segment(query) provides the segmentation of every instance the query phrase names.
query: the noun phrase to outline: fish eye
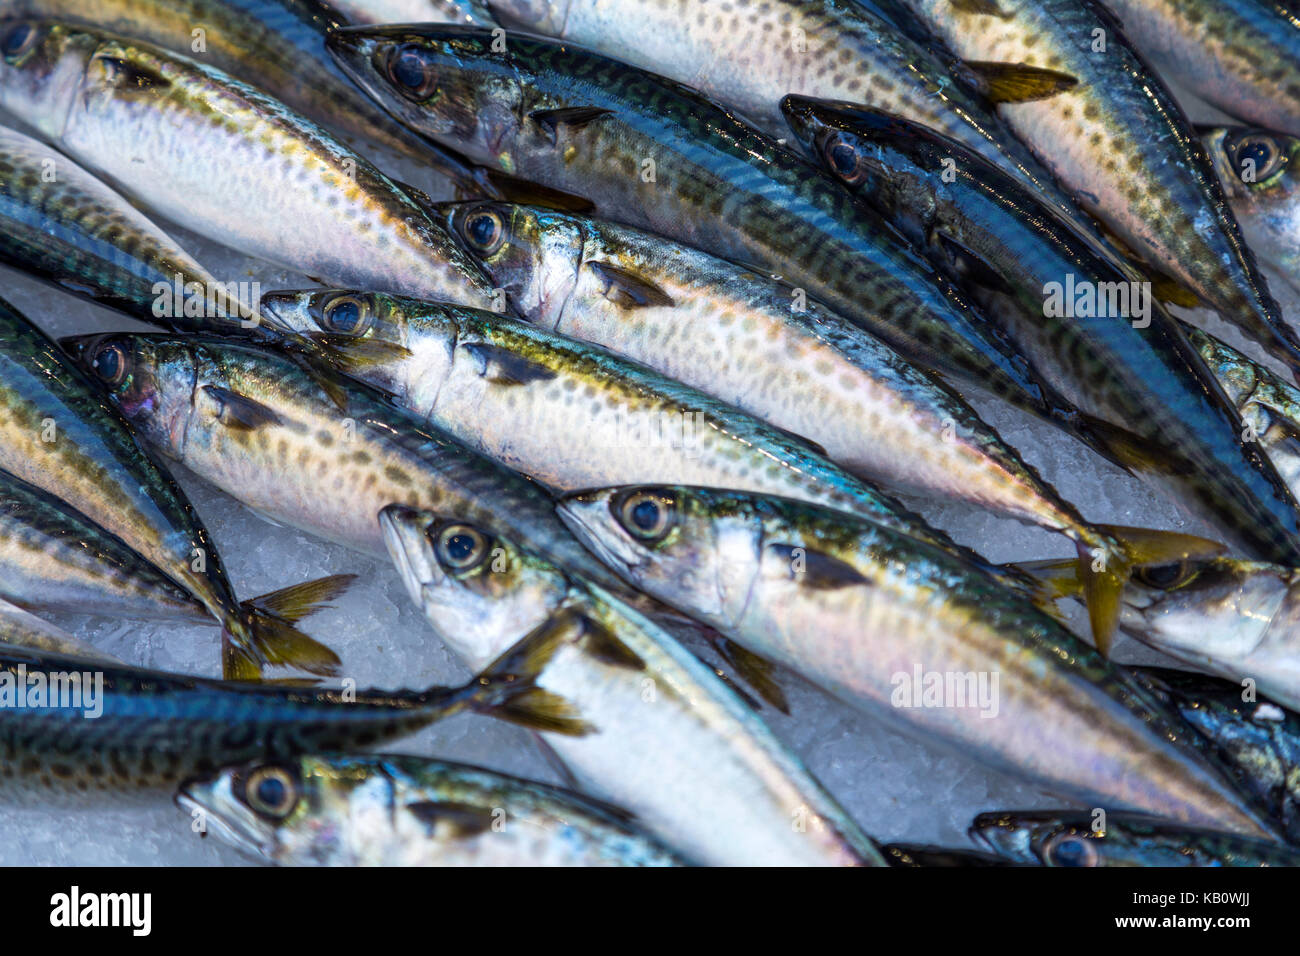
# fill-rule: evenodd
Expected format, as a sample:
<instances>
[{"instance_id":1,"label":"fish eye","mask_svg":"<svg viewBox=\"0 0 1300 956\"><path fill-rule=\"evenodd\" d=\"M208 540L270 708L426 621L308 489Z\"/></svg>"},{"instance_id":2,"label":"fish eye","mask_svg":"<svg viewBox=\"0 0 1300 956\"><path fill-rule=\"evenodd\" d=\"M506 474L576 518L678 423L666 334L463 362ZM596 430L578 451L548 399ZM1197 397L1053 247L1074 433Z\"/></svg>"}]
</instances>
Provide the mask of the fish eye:
<instances>
[{"instance_id":1,"label":"fish eye","mask_svg":"<svg viewBox=\"0 0 1300 956\"><path fill-rule=\"evenodd\" d=\"M115 343L106 343L97 350L89 362L89 366L96 376L107 384L116 386L121 383L125 378L128 367L128 360L125 349L122 345Z\"/></svg>"},{"instance_id":2,"label":"fish eye","mask_svg":"<svg viewBox=\"0 0 1300 956\"><path fill-rule=\"evenodd\" d=\"M505 231L501 216L492 210L480 209L470 212L462 221L462 232L467 242L479 253L489 255L497 251L503 242Z\"/></svg>"},{"instance_id":3,"label":"fish eye","mask_svg":"<svg viewBox=\"0 0 1300 956\"><path fill-rule=\"evenodd\" d=\"M1063 867L1095 867L1098 863L1098 854L1090 839L1074 833L1058 833L1048 840L1043 849L1043 856L1048 865Z\"/></svg>"},{"instance_id":4,"label":"fish eye","mask_svg":"<svg viewBox=\"0 0 1300 956\"><path fill-rule=\"evenodd\" d=\"M433 56L419 44L407 43L398 47L390 54L387 64L388 78L402 95L417 101L427 99L437 88L437 74Z\"/></svg>"},{"instance_id":5,"label":"fish eye","mask_svg":"<svg viewBox=\"0 0 1300 956\"><path fill-rule=\"evenodd\" d=\"M675 503L671 496L659 492L639 491L628 494L623 498L617 509L616 516L620 523L630 534L646 543L655 543L665 538L675 523Z\"/></svg>"},{"instance_id":6,"label":"fish eye","mask_svg":"<svg viewBox=\"0 0 1300 956\"><path fill-rule=\"evenodd\" d=\"M321 311L321 323L327 331L350 335L361 335L367 330L372 312L367 302L361 298L349 295L339 295L326 302Z\"/></svg>"},{"instance_id":7,"label":"fish eye","mask_svg":"<svg viewBox=\"0 0 1300 956\"><path fill-rule=\"evenodd\" d=\"M433 540L435 557L448 571L461 572L471 570L483 563L492 548L490 539L472 526L464 524L452 524L439 530Z\"/></svg>"},{"instance_id":8,"label":"fish eye","mask_svg":"<svg viewBox=\"0 0 1300 956\"><path fill-rule=\"evenodd\" d=\"M823 151L829 168L845 183L856 184L865 179L866 171L860 160L855 138L843 133L837 133L826 141Z\"/></svg>"},{"instance_id":9,"label":"fish eye","mask_svg":"<svg viewBox=\"0 0 1300 956\"><path fill-rule=\"evenodd\" d=\"M1257 183L1268 179L1278 172L1285 162L1282 151L1274 138L1266 134L1258 132L1249 132L1234 138L1226 144L1233 161L1231 165L1238 178L1244 183L1249 184Z\"/></svg>"},{"instance_id":10,"label":"fish eye","mask_svg":"<svg viewBox=\"0 0 1300 956\"><path fill-rule=\"evenodd\" d=\"M1134 570L1134 576L1141 584L1160 590L1170 590L1182 586L1195 576L1195 569L1188 561L1180 561L1171 563L1138 568Z\"/></svg>"},{"instance_id":11,"label":"fish eye","mask_svg":"<svg viewBox=\"0 0 1300 956\"><path fill-rule=\"evenodd\" d=\"M287 769L277 766L262 766L250 772L244 784L245 799L250 808L262 816L279 819L288 816L298 802L298 789L294 777Z\"/></svg>"},{"instance_id":12,"label":"fish eye","mask_svg":"<svg viewBox=\"0 0 1300 956\"><path fill-rule=\"evenodd\" d=\"M23 22L16 24L9 29L0 40L0 55L11 60L30 50L35 44L38 34L36 27L30 23Z\"/></svg>"}]
</instances>

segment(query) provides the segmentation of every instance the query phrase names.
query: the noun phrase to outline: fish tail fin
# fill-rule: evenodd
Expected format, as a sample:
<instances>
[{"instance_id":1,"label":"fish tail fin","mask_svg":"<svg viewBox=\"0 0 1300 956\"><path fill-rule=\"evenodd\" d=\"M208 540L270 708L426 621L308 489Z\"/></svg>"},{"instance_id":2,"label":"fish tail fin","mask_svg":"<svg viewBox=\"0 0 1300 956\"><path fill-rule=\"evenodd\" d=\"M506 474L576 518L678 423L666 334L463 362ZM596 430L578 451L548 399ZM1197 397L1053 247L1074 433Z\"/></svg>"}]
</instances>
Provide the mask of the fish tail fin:
<instances>
[{"instance_id":1,"label":"fish tail fin","mask_svg":"<svg viewBox=\"0 0 1300 956\"><path fill-rule=\"evenodd\" d=\"M228 679L259 680L264 665L292 666L319 676L337 676L342 662L333 650L297 629L297 623L312 614L329 606L326 602L342 594L355 579L356 575L344 574L330 576L281 589L243 602L238 613L227 620L223 629L223 673Z\"/></svg>"},{"instance_id":2,"label":"fish tail fin","mask_svg":"<svg viewBox=\"0 0 1300 956\"><path fill-rule=\"evenodd\" d=\"M1088 611L1094 643L1098 650L1107 656L1119 622L1123 593L1135 569L1217 555L1225 550L1222 544L1200 537L1181 533L1123 526L1094 526L1090 533L1076 542L1078 551L1076 578Z\"/></svg>"},{"instance_id":3,"label":"fish tail fin","mask_svg":"<svg viewBox=\"0 0 1300 956\"><path fill-rule=\"evenodd\" d=\"M580 717L571 703L558 694L537 686L536 681L561 645L580 636L581 622L562 610L521 640L482 671L476 680L470 707L475 711L535 730L579 736L589 733L596 728Z\"/></svg>"}]
</instances>

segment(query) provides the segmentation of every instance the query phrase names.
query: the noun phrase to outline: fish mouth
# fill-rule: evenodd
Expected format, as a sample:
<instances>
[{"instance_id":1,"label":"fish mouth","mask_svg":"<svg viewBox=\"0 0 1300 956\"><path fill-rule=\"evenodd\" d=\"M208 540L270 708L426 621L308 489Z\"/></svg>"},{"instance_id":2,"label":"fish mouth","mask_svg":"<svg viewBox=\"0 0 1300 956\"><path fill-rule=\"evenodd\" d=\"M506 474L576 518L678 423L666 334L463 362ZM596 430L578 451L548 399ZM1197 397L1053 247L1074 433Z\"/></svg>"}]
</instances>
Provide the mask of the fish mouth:
<instances>
[{"instance_id":1,"label":"fish mouth","mask_svg":"<svg viewBox=\"0 0 1300 956\"><path fill-rule=\"evenodd\" d=\"M207 780L197 778L182 783L174 798L175 805L193 818L203 820L204 834L210 833L222 842L262 862L274 862L275 842L272 830L233 800L227 779Z\"/></svg>"},{"instance_id":2,"label":"fish mouth","mask_svg":"<svg viewBox=\"0 0 1300 956\"><path fill-rule=\"evenodd\" d=\"M426 532L433 520L432 514L402 505L389 505L380 511L379 522L386 546L411 599L417 607L424 607L423 594L426 583L435 581L441 576L430 556L431 550Z\"/></svg>"},{"instance_id":3,"label":"fish mouth","mask_svg":"<svg viewBox=\"0 0 1300 956\"><path fill-rule=\"evenodd\" d=\"M278 290L262 294L260 303L262 316L276 329L287 332L304 333L316 331L309 318L300 318L301 312L298 305L311 301L307 297L320 290Z\"/></svg>"},{"instance_id":4,"label":"fish mouth","mask_svg":"<svg viewBox=\"0 0 1300 956\"><path fill-rule=\"evenodd\" d=\"M817 121L813 109L816 100L795 94L786 94L779 103L781 111L796 140L805 145L811 144L814 127Z\"/></svg>"}]
</instances>

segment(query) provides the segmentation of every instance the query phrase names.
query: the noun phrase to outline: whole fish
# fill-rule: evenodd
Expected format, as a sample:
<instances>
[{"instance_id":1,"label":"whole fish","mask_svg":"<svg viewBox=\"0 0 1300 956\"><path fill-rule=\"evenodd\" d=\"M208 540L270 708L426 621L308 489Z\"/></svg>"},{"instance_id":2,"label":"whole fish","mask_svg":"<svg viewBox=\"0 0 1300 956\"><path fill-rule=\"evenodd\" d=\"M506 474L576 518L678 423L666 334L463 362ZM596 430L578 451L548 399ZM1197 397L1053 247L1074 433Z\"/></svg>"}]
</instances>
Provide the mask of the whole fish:
<instances>
[{"instance_id":1,"label":"whole fish","mask_svg":"<svg viewBox=\"0 0 1300 956\"><path fill-rule=\"evenodd\" d=\"M645 826L690 859L709 865L884 864L876 847L739 696L672 637L593 584L562 571L539 556L456 518L392 506L380 513L388 547L411 596L440 637L474 670L477 661L494 659L521 639L553 645L553 657L534 683L568 701L576 716L594 729L582 737L543 736L581 788L630 810Z\"/></svg>"},{"instance_id":2,"label":"whole fish","mask_svg":"<svg viewBox=\"0 0 1300 956\"><path fill-rule=\"evenodd\" d=\"M449 151L440 151L391 120L345 77L324 49L328 31L354 21L342 4L308 0L98 0L92 5L81 0L0 0L0 17L57 20L148 42L207 64L268 93L302 115L369 146L375 144L422 161L456 181L473 187L478 180L470 166ZM472 0L450 0L445 4L424 2L419 16L401 18L401 23L414 20L455 21L494 25L493 17Z\"/></svg>"},{"instance_id":3,"label":"whole fish","mask_svg":"<svg viewBox=\"0 0 1300 956\"><path fill-rule=\"evenodd\" d=\"M404 756L308 756L278 761L260 761L224 768L212 777L183 783L177 797L178 806L200 817L209 832L262 862L292 866L679 866L685 863L635 826L623 811L562 789L472 766Z\"/></svg>"},{"instance_id":4,"label":"whole fish","mask_svg":"<svg viewBox=\"0 0 1300 956\"><path fill-rule=\"evenodd\" d=\"M450 510L493 530L514 535L560 563L618 587L616 578L573 538L555 515L554 501L540 486L479 455L449 435L394 405L388 397L360 383L348 384L342 409L313 376L282 354L227 340L120 334L65 340L144 440L264 516L380 557L386 553L377 515L384 506L394 503Z\"/></svg>"},{"instance_id":5,"label":"whole fish","mask_svg":"<svg viewBox=\"0 0 1300 956\"><path fill-rule=\"evenodd\" d=\"M118 538L174 581L205 608L223 627L223 666L227 677L254 677L265 663L290 663L315 673L332 674L340 661L332 651L297 630L292 623L305 609L289 601L273 609L238 603L211 538L179 486L149 451L143 448L122 415L105 403L102 388L38 328L0 299L0 398L8 412L0 418L0 468L56 497ZM314 600L310 583L299 596Z\"/></svg>"},{"instance_id":6,"label":"whole fish","mask_svg":"<svg viewBox=\"0 0 1300 956\"><path fill-rule=\"evenodd\" d=\"M1241 414L1215 386L1213 375L1184 337L1177 321L1155 302L1149 287L1134 283L1113 259L1100 253L1036 196L955 142L897 117L847 104L790 97L783 102L794 133L846 186L862 195L941 268L946 269L1003 324L1006 335L1031 357L1053 388L1083 414L1094 443L1127 468L1149 477L1181 504L1206 518L1231 542L1256 557L1294 565L1300 557L1300 506L1256 441L1244 441Z\"/></svg>"},{"instance_id":7,"label":"whole fish","mask_svg":"<svg viewBox=\"0 0 1300 956\"><path fill-rule=\"evenodd\" d=\"M1139 685L1023 597L947 552L874 524L804 503L711 489L652 486L592 491L561 501L561 514L579 537L632 584L704 621L754 654L792 668L854 707L933 737L970 756L1070 796L1260 836L1265 831L1212 763L1186 740L1191 732Z\"/></svg>"},{"instance_id":8,"label":"whole fish","mask_svg":"<svg viewBox=\"0 0 1300 956\"><path fill-rule=\"evenodd\" d=\"M1046 416L1069 419L1069 409L1042 388L1033 370L931 266L908 251L877 216L847 194L832 178L693 89L575 46L512 33L503 41L488 30L431 25L346 28L330 33L329 48L357 83L407 125L491 168L594 201L599 214L773 273L873 332L920 365L954 375Z\"/></svg>"},{"instance_id":9,"label":"whole fish","mask_svg":"<svg viewBox=\"0 0 1300 956\"><path fill-rule=\"evenodd\" d=\"M1074 77L1078 84L1047 99L999 106L1000 115L1087 212L1097 217L1130 249L1157 268L1166 269L1192 294L1288 365L1294 375L1300 368L1300 338L1284 319L1242 235L1191 125L1167 88L1130 45L1114 17L1093 0L901 0L936 36L961 58L1048 67Z\"/></svg>"},{"instance_id":10,"label":"whole fish","mask_svg":"<svg viewBox=\"0 0 1300 956\"><path fill-rule=\"evenodd\" d=\"M1242 788L1251 794L1281 827L1289 842L1300 843L1300 715L1258 695L1249 687L1190 672L1161 668L1142 667L1129 669L1134 676L1180 714L1207 742L1230 769Z\"/></svg>"},{"instance_id":11,"label":"whole fish","mask_svg":"<svg viewBox=\"0 0 1300 956\"><path fill-rule=\"evenodd\" d=\"M888 844L881 848L889 865L896 868L971 867L994 867L1015 865L1006 859L997 855L973 850L910 844Z\"/></svg>"},{"instance_id":12,"label":"whole fish","mask_svg":"<svg viewBox=\"0 0 1300 956\"><path fill-rule=\"evenodd\" d=\"M571 0L493 0L492 9L508 25L563 39L688 85L741 112L777 138L787 134L778 101L788 93L859 102L902 115L954 137L1078 216L1078 211L988 104L1044 97L1074 82L1061 74L1020 64L959 63L929 44L919 44L897 28L892 18L908 14L886 3L833 0L773 0L765 4L735 4L722 0L621 0L616 6Z\"/></svg>"},{"instance_id":13,"label":"whole fish","mask_svg":"<svg viewBox=\"0 0 1300 956\"><path fill-rule=\"evenodd\" d=\"M277 263L323 281L437 297L487 307L492 304L491 290L466 256L422 208L417 198L312 122L263 93L212 68L144 43L51 21L17 21L0 24L0 103L85 167L145 207L241 252Z\"/></svg>"},{"instance_id":14,"label":"whole fish","mask_svg":"<svg viewBox=\"0 0 1300 956\"><path fill-rule=\"evenodd\" d=\"M251 297L242 294L239 283L220 283L161 229L127 201L72 160L21 133L0 126L0 262L21 269L63 289L120 310L142 321L182 330L217 329L222 318L249 327L261 321Z\"/></svg>"},{"instance_id":15,"label":"whole fish","mask_svg":"<svg viewBox=\"0 0 1300 956\"><path fill-rule=\"evenodd\" d=\"M1268 130L1245 127L1204 127L1199 130L1200 139L1209 154L1234 214L1251 249L1295 289L1300 290L1300 181L1300 139Z\"/></svg>"},{"instance_id":16,"label":"whole fish","mask_svg":"<svg viewBox=\"0 0 1300 956\"><path fill-rule=\"evenodd\" d=\"M1103 823L1096 823L1088 812L1063 810L1059 811L1015 811L980 814L971 827L971 837L1006 858L1018 863L1063 867L1221 867L1300 866L1300 852L1271 842L1246 838L1209 829L1181 827L1156 818L1107 812Z\"/></svg>"},{"instance_id":17,"label":"whole fish","mask_svg":"<svg viewBox=\"0 0 1300 956\"><path fill-rule=\"evenodd\" d=\"M1300 21L1294 8L1281 0L1240 0L1231 4L1206 0L1102 0L1120 22L1125 36L1158 68L1159 76L1167 77L1224 112L1246 122L1263 124L1300 136Z\"/></svg>"},{"instance_id":18,"label":"whole fish","mask_svg":"<svg viewBox=\"0 0 1300 956\"><path fill-rule=\"evenodd\" d=\"M461 687L390 691L291 688L207 679L0 645L0 696L6 716L0 724L0 796L22 802L93 793L148 795L225 765L256 759L273 760L318 751L358 749L413 732L444 717L469 710L532 726L580 735L586 728L568 714L565 703L535 689L530 676L545 663L546 648L522 646Z\"/></svg>"}]
</instances>

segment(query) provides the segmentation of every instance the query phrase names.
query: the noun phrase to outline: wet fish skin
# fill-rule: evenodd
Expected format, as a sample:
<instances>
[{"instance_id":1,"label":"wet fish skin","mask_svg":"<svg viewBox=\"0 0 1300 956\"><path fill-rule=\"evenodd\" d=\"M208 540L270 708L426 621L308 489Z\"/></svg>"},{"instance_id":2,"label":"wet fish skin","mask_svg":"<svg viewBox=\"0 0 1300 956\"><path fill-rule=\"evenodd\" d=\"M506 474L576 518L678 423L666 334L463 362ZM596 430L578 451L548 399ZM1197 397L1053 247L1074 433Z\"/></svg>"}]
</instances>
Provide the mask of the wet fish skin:
<instances>
[{"instance_id":1,"label":"wet fish skin","mask_svg":"<svg viewBox=\"0 0 1300 956\"><path fill-rule=\"evenodd\" d=\"M1181 324L1147 295L1147 313L1133 311L1131 276L1113 258L1101 253L1030 192L958 144L895 116L846 104L790 96L783 102L795 136L848 186L863 196L999 319L1008 338L1030 357L1054 389L1086 417L1082 431L1092 433L1091 444L1127 467L1148 477L1171 497L1208 519L1230 542L1254 556L1292 565L1300 556L1300 505L1258 443L1243 440L1242 416L1216 387L1213 375L1183 335ZM1123 290L1130 316L1053 316L1048 309L1048 290L1055 286L1064 300L1076 282L1080 288Z\"/></svg>"},{"instance_id":2,"label":"wet fish skin","mask_svg":"<svg viewBox=\"0 0 1300 956\"><path fill-rule=\"evenodd\" d=\"M707 489L653 486L603 490L569 496L559 505L562 517L582 540L635 586L692 614L761 657L789 666L856 707L946 742L972 757L1074 797L1261 836L1270 835L1213 764L1188 742L1189 730L1130 678L1034 605L946 553L886 529L803 503ZM998 685L979 706L903 707L901 694L916 671L984 675L988 688Z\"/></svg>"},{"instance_id":3,"label":"wet fish skin","mask_svg":"<svg viewBox=\"0 0 1300 956\"><path fill-rule=\"evenodd\" d=\"M48 281L65 291L84 296L149 323L184 330L220 330L223 316L201 317L185 316L185 295L178 304L170 292L178 282L183 289L195 283L205 292L222 284L162 230L126 200L67 157L21 133L0 127L0 261ZM261 321L254 304L235 295L225 306L229 322L252 326ZM160 298L159 283L168 290L168 300Z\"/></svg>"},{"instance_id":4,"label":"wet fish skin","mask_svg":"<svg viewBox=\"0 0 1300 956\"><path fill-rule=\"evenodd\" d=\"M1136 678L1179 712L1234 771L1234 775L1281 826L1288 842L1300 844L1300 716L1265 698L1257 697L1252 688L1196 673L1164 668L1129 668Z\"/></svg>"},{"instance_id":5,"label":"wet fish skin","mask_svg":"<svg viewBox=\"0 0 1300 956\"><path fill-rule=\"evenodd\" d=\"M497 22L494 13L477 0L333 0L331 5L346 16L351 24L446 22L467 23L480 26L491 26Z\"/></svg>"},{"instance_id":6,"label":"wet fish skin","mask_svg":"<svg viewBox=\"0 0 1300 956\"><path fill-rule=\"evenodd\" d=\"M100 0L92 6L78 0L2 0L0 18L52 19L142 40L205 63L271 94L299 113L364 144L378 144L390 150L430 163L438 172L470 185L476 181L472 169L452 153L441 153L391 120L344 76L324 50L327 31L354 21L343 16L343 5L310 0ZM491 15L472 0L449 0L448 4L426 3L420 16L405 20L458 20L472 12L471 22L494 25ZM202 50L193 32L202 28Z\"/></svg>"},{"instance_id":7,"label":"wet fish skin","mask_svg":"<svg viewBox=\"0 0 1300 956\"><path fill-rule=\"evenodd\" d=\"M1035 372L931 266L905 250L882 221L807 162L692 89L577 47L511 32L502 52L492 52L497 40L489 31L451 26L422 25L340 29L330 34L330 51L360 86L405 124L491 168L594 201L598 214L773 273L881 337L915 363L959 377L1055 421L1070 415L1038 381ZM400 59L400 76L414 84L405 96L391 78Z\"/></svg>"},{"instance_id":8,"label":"wet fish skin","mask_svg":"<svg viewBox=\"0 0 1300 956\"><path fill-rule=\"evenodd\" d=\"M1057 811L1010 811L980 814L971 827L972 838L1000 854L1019 863L1079 867L1140 866L1173 867L1223 867L1300 866L1300 852L1270 842L1251 839L1208 829L1182 827L1156 818L1106 811L1103 830L1094 830L1094 818L1087 812L1065 810Z\"/></svg>"},{"instance_id":9,"label":"wet fish skin","mask_svg":"<svg viewBox=\"0 0 1300 956\"><path fill-rule=\"evenodd\" d=\"M105 792L119 797L156 796L159 790L171 791L182 781L245 760L287 758L303 753L357 749L413 732L438 719L467 710L511 718L510 709L529 688L532 662L521 656L499 662L499 669L480 675L461 687L434 687L419 691L356 690L308 689L222 681L52 654L22 647L0 646L0 685L6 693L5 721L0 726L0 791L8 800L41 802ZM33 676L41 675L48 689L59 674L82 674L83 692L79 697L66 689L59 697L35 698ZM520 710L519 721L530 720L532 711ZM27 691L21 696L16 689L25 678Z\"/></svg>"},{"instance_id":10,"label":"wet fish skin","mask_svg":"<svg viewBox=\"0 0 1300 956\"><path fill-rule=\"evenodd\" d=\"M479 455L449 435L394 405L390 397L360 383L347 383L342 410L309 372L281 353L224 339L159 335L78 336L65 341L87 368L109 351L131 371L109 387L109 396L144 441L257 511L275 520L372 555L386 554L376 515L388 503L448 508L495 531L515 534L563 564L618 587L617 579L574 539L555 516L553 500L540 486Z\"/></svg>"},{"instance_id":11,"label":"wet fish skin","mask_svg":"<svg viewBox=\"0 0 1300 956\"><path fill-rule=\"evenodd\" d=\"M159 618L200 622L211 620L203 604L117 537L45 491L0 470L0 597L25 608L137 618Z\"/></svg>"},{"instance_id":12,"label":"wet fish skin","mask_svg":"<svg viewBox=\"0 0 1300 956\"><path fill-rule=\"evenodd\" d=\"M882 849L890 866L897 868L915 868L996 867L1016 865L1010 861L994 854L974 850L912 844L887 844Z\"/></svg>"},{"instance_id":13,"label":"wet fish skin","mask_svg":"<svg viewBox=\"0 0 1300 956\"><path fill-rule=\"evenodd\" d=\"M202 814L210 832L262 862L293 866L680 866L686 863L636 828L626 813L574 793L474 766L400 755L355 757L310 755L277 762L256 762L222 769L215 777L183 783L176 800L180 808ZM276 797L270 804L258 795L259 786Z\"/></svg>"},{"instance_id":14,"label":"wet fish skin","mask_svg":"<svg viewBox=\"0 0 1300 956\"><path fill-rule=\"evenodd\" d=\"M0 600L0 647L7 646L32 650L43 653L117 664L125 663L112 655L70 634L53 624L7 601Z\"/></svg>"},{"instance_id":15,"label":"wet fish skin","mask_svg":"<svg viewBox=\"0 0 1300 956\"><path fill-rule=\"evenodd\" d=\"M1286 322L1239 229L1191 125L1169 91L1126 40L1118 22L1095 0L996 0L996 17L952 0L902 0L905 5L961 58L1045 66L1076 77L1078 85L1045 100L1002 105L998 112L1067 190L1072 190L1081 207L1105 223L1134 252L1158 269L1166 269L1199 299L1287 364L1294 374L1300 369L1300 339ZM1103 42L1106 48L1093 53L1094 45Z\"/></svg>"},{"instance_id":16,"label":"wet fish skin","mask_svg":"<svg viewBox=\"0 0 1300 956\"><path fill-rule=\"evenodd\" d=\"M412 599L424 612L434 630L472 669L523 639L550 642L558 649L535 683L570 702L577 716L595 729L582 738L542 736L582 789L633 811L641 823L689 858L708 865L884 865L876 847L734 690L672 637L602 589L499 536L490 536L455 517L391 506L380 514L389 550Z\"/></svg>"},{"instance_id":17,"label":"wet fish skin","mask_svg":"<svg viewBox=\"0 0 1300 956\"><path fill-rule=\"evenodd\" d=\"M1300 170L1300 139L1265 129L1246 127L1201 127L1198 131L1245 238L1256 255L1275 270L1293 287L1300 290Z\"/></svg>"},{"instance_id":18,"label":"wet fish skin","mask_svg":"<svg viewBox=\"0 0 1300 956\"><path fill-rule=\"evenodd\" d=\"M20 51L0 61L0 103L90 171L152 211L233 248L326 281L410 292L489 307L492 291L458 247L423 210L418 196L400 187L363 158L347 149L320 127L270 97L214 69L150 45L51 21L19 21L2 25L0 36L11 45L21 39Z\"/></svg>"},{"instance_id":19,"label":"wet fish skin","mask_svg":"<svg viewBox=\"0 0 1300 956\"><path fill-rule=\"evenodd\" d=\"M1162 77L1166 76L1224 112L1246 122L1266 125L1300 136L1300 18L1283 3L1272 0L1245 0L1223 4L1208 0L1102 0L1120 21L1125 35L1143 56L1153 62Z\"/></svg>"}]
</instances>

